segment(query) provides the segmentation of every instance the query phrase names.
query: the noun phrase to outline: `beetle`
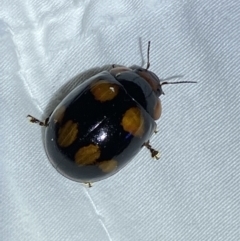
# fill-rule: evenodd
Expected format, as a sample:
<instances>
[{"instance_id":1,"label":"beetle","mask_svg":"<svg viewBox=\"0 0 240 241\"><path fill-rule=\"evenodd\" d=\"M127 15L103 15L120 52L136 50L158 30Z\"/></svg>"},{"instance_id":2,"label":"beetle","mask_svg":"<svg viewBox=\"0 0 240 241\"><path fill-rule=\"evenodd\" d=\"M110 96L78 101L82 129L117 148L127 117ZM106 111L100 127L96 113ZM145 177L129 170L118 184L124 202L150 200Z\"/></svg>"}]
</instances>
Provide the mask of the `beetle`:
<instances>
[{"instance_id":1,"label":"beetle","mask_svg":"<svg viewBox=\"0 0 240 241\"><path fill-rule=\"evenodd\" d=\"M121 170L145 145L150 151L152 157L159 159L159 153L151 147L149 140L156 130L156 121L160 118L162 109L161 105L160 96L164 94L162 86L167 84L196 83L192 81L166 82L161 82L157 75L149 70L150 64L149 60L150 44L149 40L147 55L147 68L137 66L127 67L113 65L111 71L104 71L90 78L70 92L55 109L49 117L45 121L41 121L30 115L28 117L32 123L37 123L46 128L45 133L45 150L50 161L57 171L66 177L77 182L86 183L91 187L91 183L99 181L109 177Z\"/></svg>"}]
</instances>

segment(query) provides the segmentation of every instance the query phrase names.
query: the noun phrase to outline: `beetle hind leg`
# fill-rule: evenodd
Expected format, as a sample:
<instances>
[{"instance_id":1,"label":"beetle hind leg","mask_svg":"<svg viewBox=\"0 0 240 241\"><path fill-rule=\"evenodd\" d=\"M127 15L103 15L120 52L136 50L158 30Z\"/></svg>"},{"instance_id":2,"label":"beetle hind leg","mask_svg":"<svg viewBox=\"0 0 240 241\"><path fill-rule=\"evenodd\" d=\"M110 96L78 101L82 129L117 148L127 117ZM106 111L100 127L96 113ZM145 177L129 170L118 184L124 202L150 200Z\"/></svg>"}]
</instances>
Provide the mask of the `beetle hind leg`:
<instances>
[{"instance_id":1,"label":"beetle hind leg","mask_svg":"<svg viewBox=\"0 0 240 241\"><path fill-rule=\"evenodd\" d=\"M159 151L156 150L152 148L151 144L150 146L150 141L148 141L142 145L144 146L148 149L150 149L148 150L152 153L151 154L152 157L157 159L157 161L160 157Z\"/></svg>"},{"instance_id":2,"label":"beetle hind leg","mask_svg":"<svg viewBox=\"0 0 240 241\"><path fill-rule=\"evenodd\" d=\"M90 182L84 182L85 185L89 188L93 187L92 186L92 183Z\"/></svg>"},{"instance_id":3,"label":"beetle hind leg","mask_svg":"<svg viewBox=\"0 0 240 241\"><path fill-rule=\"evenodd\" d=\"M44 127L48 126L48 124L49 118L47 118L43 121L41 121L34 117L30 115L27 115L27 118L29 118L29 120L32 124L33 123L37 124L41 126L46 126Z\"/></svg>"}]
</instances>

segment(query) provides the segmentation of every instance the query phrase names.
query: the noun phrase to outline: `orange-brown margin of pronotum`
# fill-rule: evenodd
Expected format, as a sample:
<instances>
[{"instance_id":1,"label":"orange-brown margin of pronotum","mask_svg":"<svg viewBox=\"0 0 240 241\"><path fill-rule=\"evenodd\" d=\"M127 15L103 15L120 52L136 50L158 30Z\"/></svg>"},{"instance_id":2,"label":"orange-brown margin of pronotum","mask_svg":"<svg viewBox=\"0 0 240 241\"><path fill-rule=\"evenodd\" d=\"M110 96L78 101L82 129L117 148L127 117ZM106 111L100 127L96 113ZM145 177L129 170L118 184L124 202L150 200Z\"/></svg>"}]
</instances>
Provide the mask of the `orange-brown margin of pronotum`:
<instances>
[{"instance_id":1,"label":"orange-brown margin of pronotum","mask_svg":"<svg viewBox=\"0 0 240 241\"><path fill-rule=\"evenodd\" d=\"M159 87L159 84L155 81L154 80L152 76L150 75L149 71L139 71L139 73L138 73L143 79L147 81L153 90L155 93Z\"/></svg>"},{"instance_id":2,"label":"orange-brown margin of pronotum","mask_svg":"<svg viewBox=\"0 0 240 241\"><path fill-rule=\"evenodd\" d=\"M115 75L116 76L124 72L128 71L132 71L133 70L127 67L123 66L119 67L121 66L113 68L109 71L112 75Z\"/></svg>"},{"instance_id":3,"label":"orange-brown margin of pronotum","mask_svg":"<svg viewBox=\"0 0 240 241\"><path fill-rule=\"evenodd\" d=\"M158 97L157 100L156 104L154 108L154 113L153 111L154 115L153 113L154 117L153 115L154 120L158 120L161 116L162 112L162 108L161 101Z\"/></svg>"}]
</instances>

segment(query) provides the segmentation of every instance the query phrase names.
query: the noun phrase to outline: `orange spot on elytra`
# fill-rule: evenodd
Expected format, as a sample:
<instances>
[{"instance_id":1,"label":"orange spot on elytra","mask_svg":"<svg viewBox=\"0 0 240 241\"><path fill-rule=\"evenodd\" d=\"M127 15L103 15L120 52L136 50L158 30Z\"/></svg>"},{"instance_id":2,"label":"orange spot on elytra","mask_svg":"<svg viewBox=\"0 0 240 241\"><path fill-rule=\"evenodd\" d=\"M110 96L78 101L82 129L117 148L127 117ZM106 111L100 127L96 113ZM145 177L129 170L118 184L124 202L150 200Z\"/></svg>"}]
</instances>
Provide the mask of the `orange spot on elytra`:
<instances>
[{"instance_id":1,"label":"orange spot on elytra","mask_svg":"<svg viewBox=\"0 0 240 241\"><path fill-rule=\"evenodd\" d=\"M144 122L142 114L140 109L136 107L132 107L126 111L122 119L121 125L122 125L124 130L131 133L132 135L136 136L141 137L144 131Z\"/></svg>"},{"instance_id":2,"label":"orange spot on elytra","mask_svg":"<svg viewBox=\"0 0 240 241\"><path fill-rule=\"evenodd\" d=\"M78 124L73 122L72 120L68 120L63 126L61 126L58 132L58 138L57 143L58 141L59 146L63 147L67 147L73 143L76 140L78 132Z\"/></svg>"},{"instance_id":3,"label":"orange spot on elytra","mask_svg":"<svg viewBox=\"0 0 240 241\"><path fill-rule=\"evenodd\" d=\"M117 161L115 160L107 160L109 161L104 161L99 163L99 165L98 165L101 170L106 173L108 173L114 171L117 167Z\"/></svg>"},{"instance_id":4,"label":"orange spot on elytra","mask_svg":"<svg viewBox=\"0 0 240 241\"><path fill-rule=\"evenodd\" d=\"M93 95L94 95L95 99L102 102L111 100L117 95L119 90L119 86L115 84L109 82L105 80L99 80L99 81L93 84L92 85L90 90Z\"/></svg>"},{"instance_id":5,"label":"orange spot on elytra","mask_svg":"<svg viewBox=\"0 0 240 241\"><path fill-rule=\"evenodd\" d=\"M82 147L76 152L75 156L75 160L76 164L81 165L90 165L95 163L98 158L99 158L101 153L100 152L99 146L97 145L90 144L90 145Z\"/></svg>"}]
</instances>

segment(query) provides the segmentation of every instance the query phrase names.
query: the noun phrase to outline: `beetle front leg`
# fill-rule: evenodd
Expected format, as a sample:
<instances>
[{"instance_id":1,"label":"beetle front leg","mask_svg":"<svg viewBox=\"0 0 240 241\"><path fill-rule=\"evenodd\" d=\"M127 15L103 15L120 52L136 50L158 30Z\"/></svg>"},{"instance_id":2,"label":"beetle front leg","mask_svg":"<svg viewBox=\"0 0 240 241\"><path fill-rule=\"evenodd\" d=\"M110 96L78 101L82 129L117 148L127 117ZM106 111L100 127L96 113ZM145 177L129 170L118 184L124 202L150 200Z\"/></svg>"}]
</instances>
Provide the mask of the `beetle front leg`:
<instances>
[{"instance_id":1,"label":"beetle front leg","mask_svg":"<svg viewBox=\"0 0 240 241\"><path fill-rule=\"evenodd\" d=\"M43 126L47 127L48 126L49 118L50 117L47 118L43 121L38 120L38 119L30 115L27 115L27 118L29 118L29 120L31 123L35 123L41 125L39 126Z\"/></svg>"}]
</instances>

